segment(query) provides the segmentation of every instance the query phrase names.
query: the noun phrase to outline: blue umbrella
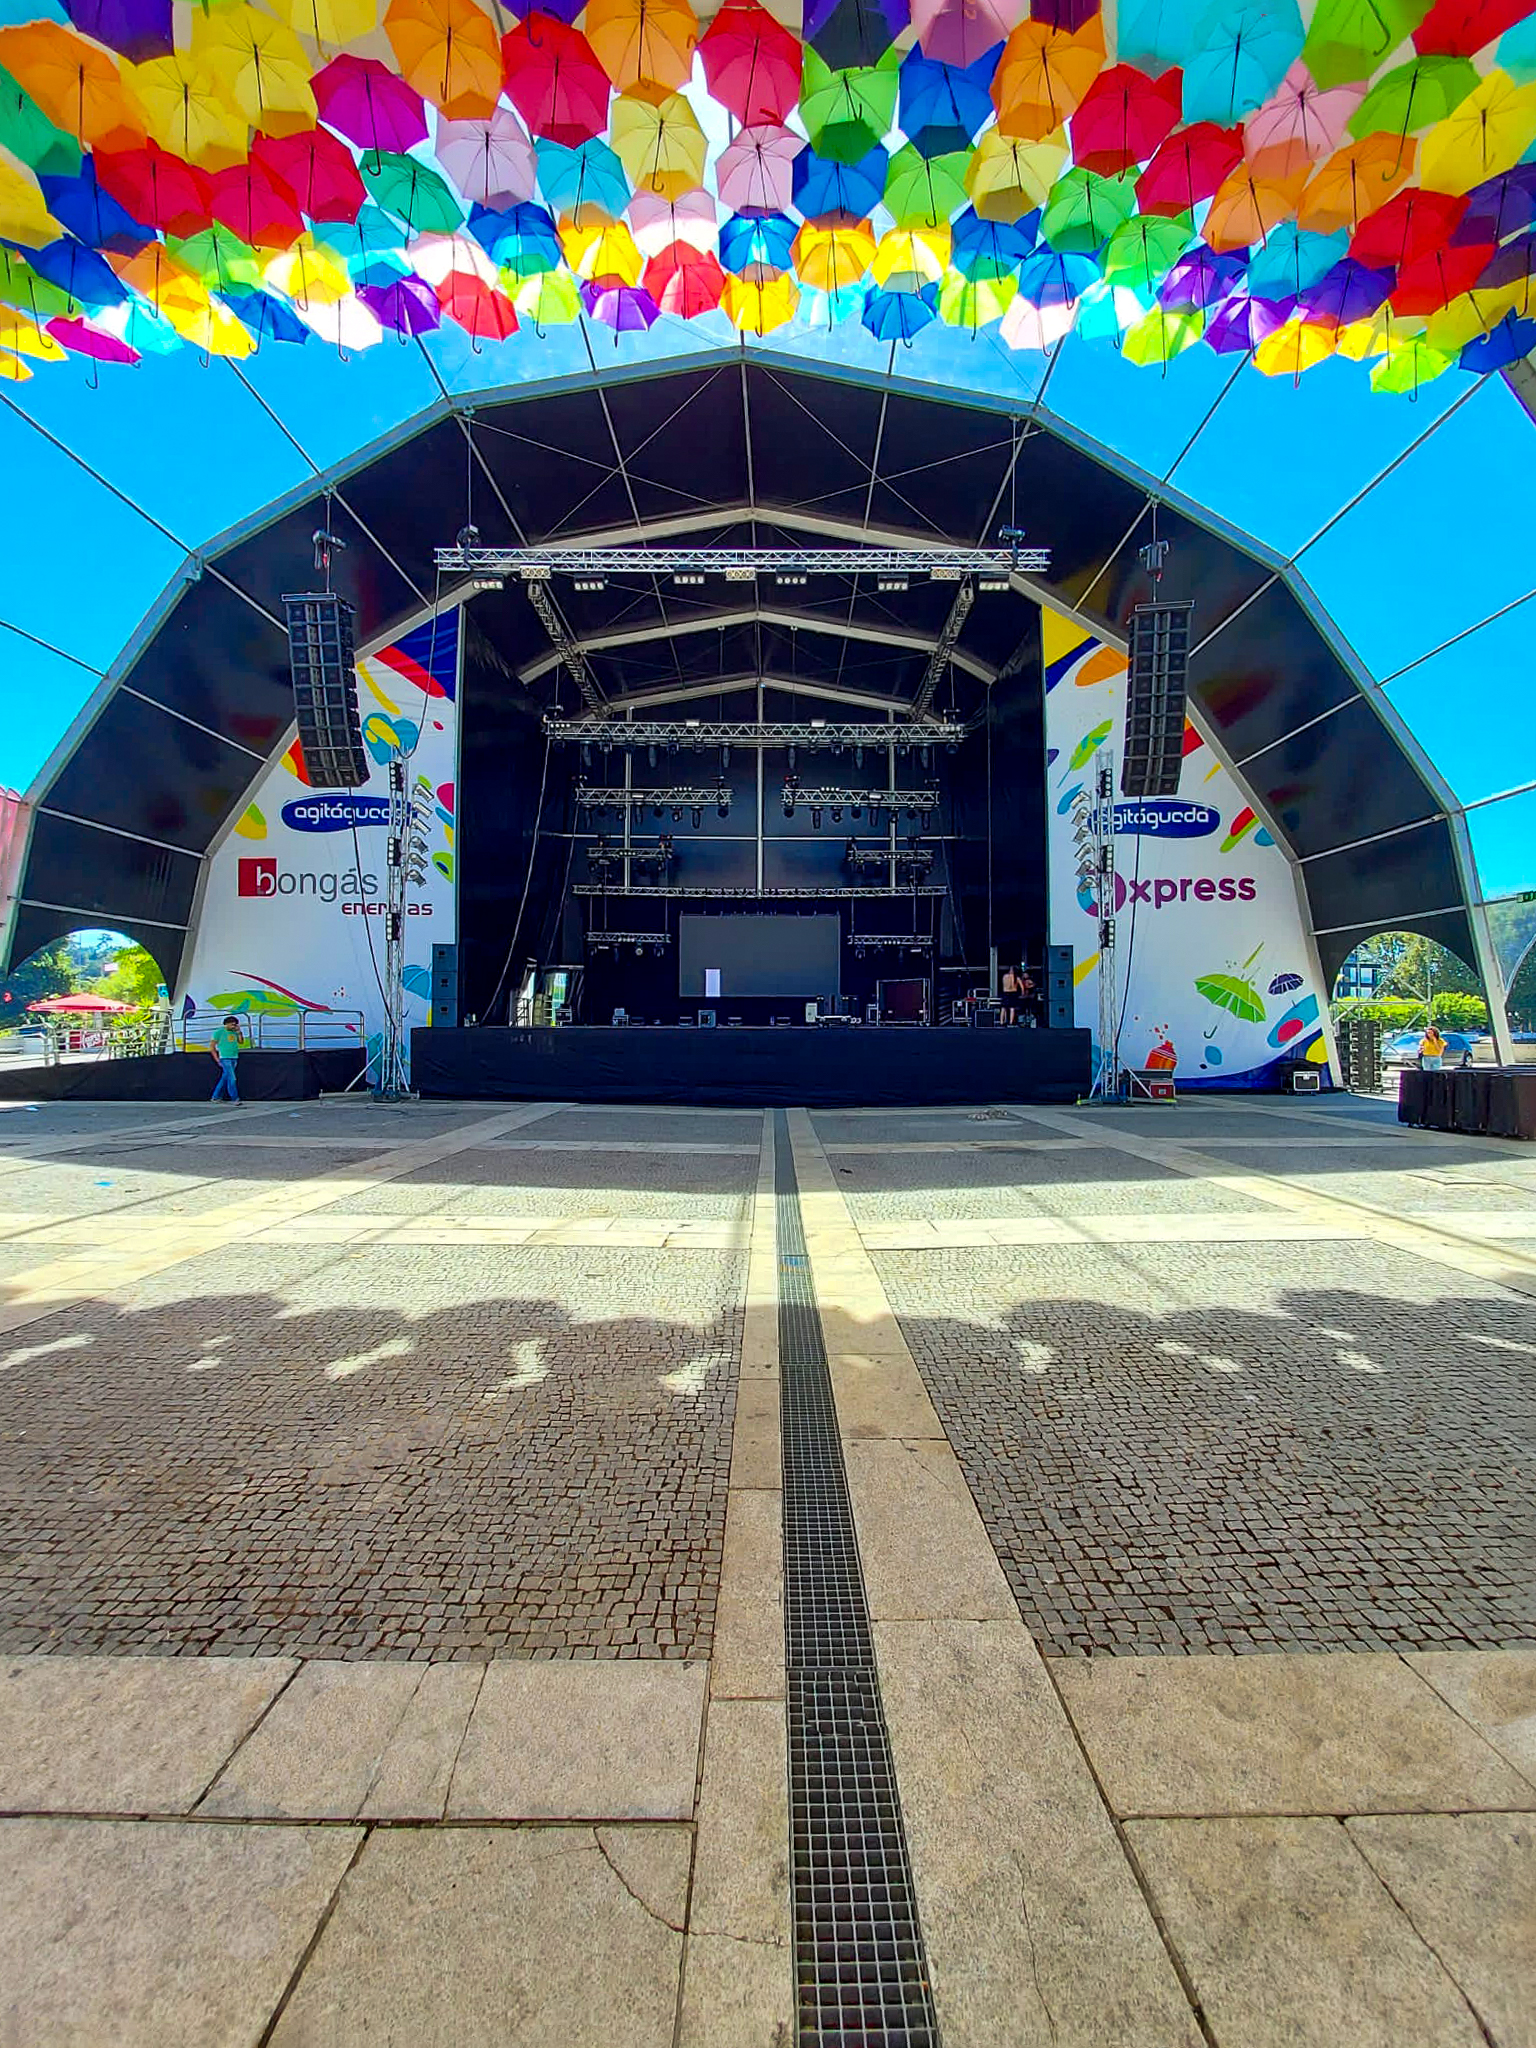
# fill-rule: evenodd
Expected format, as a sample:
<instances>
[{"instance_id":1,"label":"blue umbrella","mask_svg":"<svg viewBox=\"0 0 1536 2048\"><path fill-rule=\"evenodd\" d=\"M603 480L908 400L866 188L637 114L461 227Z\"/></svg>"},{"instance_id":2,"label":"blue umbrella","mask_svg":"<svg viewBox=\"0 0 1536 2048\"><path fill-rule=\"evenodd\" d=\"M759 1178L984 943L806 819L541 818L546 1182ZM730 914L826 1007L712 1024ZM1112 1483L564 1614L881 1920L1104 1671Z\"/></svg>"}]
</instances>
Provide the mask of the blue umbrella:
<instances>
[{"instance_id":1,"label":"blue umbrella","mask_svg":"<svg viewBox=\"0 0 1536 2048\"><path fill-rule=\"evenodd\" d=\"M406 234L404 229L377 205L368 202L360 209L356 221L351 223L316 223L313 230L316 242L322 242L341 256L353 273L381 257L403 251Z\"/></svg>"},{"instance_id":2,"label":"blue umbrella","mask_svg":"<svg viewBox=\"0 0 1536 2048\"><path fill-rule=\"evenodd\" d=\"M1270 98L1301 50L1305 35L1295 0L1231 0L1199 16L1183 66L1183 112L1186 123L1207 120L1227 128Z\"/></svg>"},{"instance_id":3,"label":"blue umbrella","mask_svg":"<svg viewBox=\"0 0 1536 2048\"><path fill-rule=\"evenodd\" d=\"M559 268L564 258L558 232L552 216L540 205L528 201L500 213L477 206L472 210L468 224L469 231L499 266L513 269L519 276L535 276Z\"/></svg>"},{"instance_id":4,"label":"blue umbrella","mask_svg":"<svg viewBox=\"0 0 1536 2048\"><path fill-rule=\"evenodd\" d=\"M721 226L719 237L719 261L725 270L741 275L750 265L759 264L779 271L791 267L793 246L797 231L796 223L782 213L758 216L734 215Z\"/></svg>"},{"instance_id":5,"label":"blue umbrella","mask_svg":"<svg viewBox=\"0 0 1536 2048\"><path fill-rule=\"evenodd\" d=\"M888 174L888 158L884 148L876 148L853 165L840 164L817 156L809 146L795 158L792 175L792 190L795 205L808 221L839 212L860 220L868 215L883 197Z\"/></svg>"},{"instance_id":6,"label":"blue umbrella","mask_svg":"<svg viewBox=\"0 0 1536 2048\"><path fill-rule=\"evenodd\" d=\"M1511 313L1505 315L1489 333L1467 344L1460 353L1460 367L1475 374L1483 374L1503 369L1536 349L1536 320L1520 318Z\"/></svg>"},{"instance_id":7,"label":"blue umbrella","mask_svg":"<svg viewBox=\"0 0 1536 2048\"><path fill-rule=\"evenodd\" d=\"M877 290L869 294L861 315L862 324L876 339L885 342L910 342L915 335L936 319L936 287L928 286L918 293Z\"/></svg>"},{"instance_id":8,"label":"blue umbrella","mask_svg":"<svg viewBox=\"0 0 1536 2048\"><path fill-rule=\"evenodd\" d=\"M1020 274L1020 295L1039 308L1073 303L1100 275L1098 266L1091 257L1040 249L1026 262Z\"/></svg>"},{"instance_id":9,"label":"blue umbrella","mask_svg":"<svg viewBox=\"0 0 1536 2048\"><path fill-rule=\"evenodd\" d=\"M984 220L969 208L952 223L951 259L954 267L969 279L996 279L1016 270L1034 251L1039 216L1038 210L1013 223Z\"/></svg>"},{"instance_id":10,"label":"blue umbrella","mask_svg":"<svg viewBox=\"0 0 1536 2048\"><path fill-rule=\"evenodd\" d=\"M1372 269L1353 259L1346 258L1332 267L1321 280L1305 289L1298 299L1299 310L1309 318L1326 320L1342 325L1372 317L1388 299L1396 281L1394 271Z\"/></svg>"},{"instance_id":11,"label":"blue umbrella","mask_svg":"<svg viewBox=\"0 0 1536 2048\"><path fill-rule=\"evenodd\" d=\"M38 180L51 216L77 238L92 247L131 255L156 239L156 230L137 221L98 184L93 159L86 157L77 176L44 176Z\"/></svg>"},{"instance_id":12,"label":"blue umbrella","mask_svg":"<svg viewBox=\"0 0 1536 2048\"><path fill-rule=\"evenodd\" d=\"M1207 309L1218 303L1236 288L1244 273L1245 260L1236 254L1215 252L1202 243L1187 251L1177 261L1157 289L1157 300L1166 308Z\"/></svg>"},{"instance_id":13,"label":"blue umbrella","mask_svg":"<svg viewBox=\"0 0 1536 2048\"><path fill-rule=\"evenodd\" d=\"M29 254L29 261L39 275L63 291L79 305L90 311L123 303L129 295L103 257L74 240L62 238Z\"/></svg>"},{"instance_id":14,"label":"blue umbrella","mask_svg":"<svg viewBox=\"0 0 1536 2048\"><path fill-rule=\"evenodd\" d=\"M1252 295L1269 299L1293 296L1321 280L1348 252L1349 236L1343 231L1326 236L1301 229L1288 220L1272 230L1264 246L1250 254L1248 288Z\"/></svg>"},{"instance_id":15,"label":"blue umbrella","mask_svg":"<svg viewBox=\"0 0 1536 2048\"><path fill-rule=\"evenodd\" d=\"M257 337L277 342L304 344L310 337L310 331L285 302L272 295L259 291L244 292L226 289L219 295L245 326Z\"/></svg>"},{"instance_id":16,"label":"blue umbrella","mask_svg":"<svg viewBox=\"0 0 1536 2048\"><path fill-rule=\"evenodd\" d=\"M989 87L1002 49L1000 44L986 52L969 67L952 66L928 58L915 46L902 62L899 74L899 126L920 154L929 158L968 148L994 111Z\"/></svg>"},{"instance_id":17,"label":"blue umbrella","mask_svg":"<svg viewBox=\"0 0 1536 2048\"><path fill-rule=\"evenodd\" d=\"M619 158L604 141L593 139L574 149L542 138L536 142L539 182L550 208L575 215L582 206L590 206L614 218L621 214L632 196L629 178Z\"/></svg>"}]
</instances>

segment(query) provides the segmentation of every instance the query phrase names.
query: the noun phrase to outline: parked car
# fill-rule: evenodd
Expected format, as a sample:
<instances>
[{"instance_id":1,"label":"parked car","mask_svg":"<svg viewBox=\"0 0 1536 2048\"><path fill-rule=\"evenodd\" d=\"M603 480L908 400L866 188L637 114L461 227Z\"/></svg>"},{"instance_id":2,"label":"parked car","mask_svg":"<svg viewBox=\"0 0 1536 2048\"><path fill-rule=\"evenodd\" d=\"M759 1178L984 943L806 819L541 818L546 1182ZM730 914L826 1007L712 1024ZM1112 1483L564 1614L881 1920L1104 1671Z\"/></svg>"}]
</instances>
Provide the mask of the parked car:
<instances>
[{"instance_id":1,"label":"parked car","mask_svg":"<svg viewBox=\"0 0 1536 2048\"><path fill-rule=\"evenodd\" d=\"M1390 1066L1420 1067L1420 1045L1424 1034L1422 1029L1398 1033L1383 1043L1382 1055L1383 1063ZM1475 1042L1487 1034L1443 1031L1446 1049L1442 1062L1443 1068L1470 1067L1473 1063L1473 1049Z\"/></svg>"}]
</instances>

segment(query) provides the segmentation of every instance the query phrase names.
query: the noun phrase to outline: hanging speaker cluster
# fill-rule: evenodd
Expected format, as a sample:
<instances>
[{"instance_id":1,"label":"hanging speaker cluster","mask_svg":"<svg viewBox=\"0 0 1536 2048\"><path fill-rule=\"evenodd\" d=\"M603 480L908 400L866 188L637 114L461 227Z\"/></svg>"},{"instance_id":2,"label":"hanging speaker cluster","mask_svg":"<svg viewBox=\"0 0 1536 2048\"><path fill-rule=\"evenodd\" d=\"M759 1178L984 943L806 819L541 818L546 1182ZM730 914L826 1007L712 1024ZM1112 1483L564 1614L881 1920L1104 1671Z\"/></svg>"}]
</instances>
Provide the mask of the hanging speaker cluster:
<instances>
[{"instance_id":1,"label":"hanging speaker cluster","mask_svg":"<svg viewBox=\"0 0 1536 2048\"><path fill-rule=\"evenodd\" d=\"M317 788L358 788L369 780L370 766L360 730L355 665L354 613L350 603L333 593L284 594L299 741L309 782Z\"/></svg>"},{"instance_id":2,"label":"hanging speaker cluster","mask_svg":"<svg viewBox=\"0 0 1536 2048\"><path fill-rule=\"evenodd\" d=\"M1182 764L1187 692L1187 674L1193 601L1138 604L1132 617L1120 793L1127 797L1166 797L1177 793Z\"/></svg>"}]
</instances>

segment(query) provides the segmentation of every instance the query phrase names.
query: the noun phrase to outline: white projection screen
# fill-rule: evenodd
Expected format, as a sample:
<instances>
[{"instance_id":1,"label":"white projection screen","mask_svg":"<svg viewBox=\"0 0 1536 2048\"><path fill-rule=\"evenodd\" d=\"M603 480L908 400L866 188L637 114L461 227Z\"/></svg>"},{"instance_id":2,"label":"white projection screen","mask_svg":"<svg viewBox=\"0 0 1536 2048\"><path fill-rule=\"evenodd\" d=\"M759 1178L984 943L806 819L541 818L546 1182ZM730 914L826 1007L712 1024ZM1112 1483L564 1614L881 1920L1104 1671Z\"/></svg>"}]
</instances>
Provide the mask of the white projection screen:
<instances>
[{"instance_id":1,"label":"white projection screen","mask_svg":"<svg viewBox=\"0 0 1536 2048\"><path fill-rule=\"evenodd\" d=\"M841 925L837 915L744 915L707 916L683 914L679 920L679 992L683 998L704 998L707 972L719 970L719 999L763 997L835 999L840 993Z\"/></svg>"}]
</instances>

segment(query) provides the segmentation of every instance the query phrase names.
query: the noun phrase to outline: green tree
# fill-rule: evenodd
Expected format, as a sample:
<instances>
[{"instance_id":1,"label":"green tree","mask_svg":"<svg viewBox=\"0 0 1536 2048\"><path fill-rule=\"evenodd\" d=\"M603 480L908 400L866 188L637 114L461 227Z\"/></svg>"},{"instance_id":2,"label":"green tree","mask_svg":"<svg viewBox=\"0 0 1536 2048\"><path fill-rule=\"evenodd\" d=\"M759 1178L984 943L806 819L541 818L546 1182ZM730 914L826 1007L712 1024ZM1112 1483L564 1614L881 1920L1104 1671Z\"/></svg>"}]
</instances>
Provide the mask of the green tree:
<instances>
[{"instance_id":1,"label":"green tree","mask_svg":"<svg viewBox=\"0 0 1536 2048\"><path fill-rule=\"evenodd\" d=\"M1482 982L1473 969L1450 950L1416 933L1398 932L1386 934L1378 946L1388 972L1379 992L1419 1004L1426 1017L1441 1014L1438 999L1447 995L1483 997Z\"/></svg>"},{"instance_id":2,"label":"green tree","mask_svg":"<svg viewBox=\"0 0 1536 2048\"><path fill-rule=\"evenodd\" d=\"M15 968L0 984L0 1029L12 1028L24 1021L28 1004L46 997L74 992L79 984L66 944L60 943L39 951Z\"/></svg>"},{"instance_id":3,"label":"green tree","mask_svg":"<svg viewBox=\"0 0 1536 2048\"><path fill-rule=\"evenodd\" d=\"M139 945L128 945L116 953L106 965L107 971L91 985L93 992L113 1000L129 1003L136 1008L149 1007L155 1002L162 977L158 963Z\"/></svg>"}]
</instances>

